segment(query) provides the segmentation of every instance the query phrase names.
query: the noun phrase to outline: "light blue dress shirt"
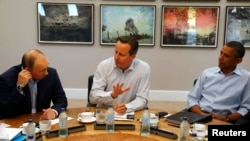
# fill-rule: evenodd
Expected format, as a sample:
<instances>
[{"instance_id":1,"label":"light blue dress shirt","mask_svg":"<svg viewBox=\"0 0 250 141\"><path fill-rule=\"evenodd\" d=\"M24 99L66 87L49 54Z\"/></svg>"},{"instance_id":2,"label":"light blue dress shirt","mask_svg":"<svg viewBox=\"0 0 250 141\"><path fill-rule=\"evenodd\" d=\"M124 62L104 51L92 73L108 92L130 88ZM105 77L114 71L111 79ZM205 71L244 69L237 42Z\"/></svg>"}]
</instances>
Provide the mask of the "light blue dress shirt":
<instances>
[{"instance_id":1,"label":"light blue dress shirt","mask_svg":"<svg viewBox=\"0 0 250 141\"><path fill-rule=\"evenodd\" d=\"M32 106L31 113L36 113L37 112L36 108L37 94L37 86L38 80L36 80L30 79L28 83L29 89L30 89L31 99L31 104Z\"/></svg>"},{"instance_id":2,"label":"light blue dress shirt","mask_svg":"<svg viewBox=\"0 0 250 141\"><path fill-rule=\"evenodd\" d=\"M225 76L221 71L219 67L215 67L204 70L195 85L192 89L188 95L187 106L188 109L195 105L199 105L203 111L215 113L219 115L228 115L237 112L244 116L250 108L250 74L248 71L238 67L231 73Z\"/></svg>"},{"instance_id":3,"label":"light blue dress shirt","mask_svg":"<svg viewBox=\"0 0 250 141\"><path fill-rule=\"evenodd\" d=\"M149 64L143 61L136 58L133 61L131 65L128 69L123 72L120 68L116 67L113 56L105 60L104 60L98 64L97 69L94 75L93 83L91 92L90 97L90 101L97 104L97 107L107 106L111 104L115 105L119 103L125 103L127 108L127 112L131 112L136 110L141 109L146 105L148 101L150 82L150 76L151 70ZM111 95L113 88L117 83L124 83L123 88L130 87L130 90L124 93L113 99Z\"/></svg>"}]
</instances>

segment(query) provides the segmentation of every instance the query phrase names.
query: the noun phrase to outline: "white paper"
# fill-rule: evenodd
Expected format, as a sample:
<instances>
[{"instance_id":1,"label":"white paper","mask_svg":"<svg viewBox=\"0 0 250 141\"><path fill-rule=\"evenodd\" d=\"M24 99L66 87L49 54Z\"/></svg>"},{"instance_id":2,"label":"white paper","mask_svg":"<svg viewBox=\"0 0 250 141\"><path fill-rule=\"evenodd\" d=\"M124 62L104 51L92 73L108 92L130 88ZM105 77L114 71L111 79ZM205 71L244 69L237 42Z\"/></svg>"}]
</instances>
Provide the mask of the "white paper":
<instances>
[{"instance_id":1,"label":"white paper","mask_svg":"<svg viewBox=\"0 0 250 141\"><path fill-rule=\"evenodd\" d=\"M51 122L52 125L59 123L59 118L55 118L57 119L53 119ZM68 120L74 119L72 117L68 117Z\"/></svg>"},{"instance_id":2,"label":"white paper","mask_svg":"<svg viewBox=\"0 0 250 141\"><path fill-rule=\"evenodd\" d=\"M126 113L122 115L117 113L116 111L115 114L115 120L122 120L133 121L133 119L128 119L127 116L130 115L134 115L134 112L132 112Z\"/></svg>"},{"instance_id":3,"label":"white paper","mask_svg":"<svg viewBox=\"0 0 250 141\"><path fill-rule=\"evenodd\" d=\"M150 119L152 119L156 118L156 117L155 113L150 113ZM142 118L140 118L139 120L141 123L142 119Z\"/></svg>"},{"instance_id":4,"label":"white paper","mask_svg":"<svg viewBox=\"0 0 250 141\"><path fill-rule=\"evenodd\" d=\"M0 123L0 129L2 126L2 128L11 126L5 123Z\"/></svg>"},{"instance_id":5,"label":"white paper","mask_svg":"<svg viewBox=\"0 0 250 141\"><path fill-rule=\"evenodd\" d=\"M15 137L21 133L22 129L20 128L4 128L0 127L0 133L2 134L3 133L7 133L9 137L10 141L11 140Z\"/></svg>"}]
</instances>

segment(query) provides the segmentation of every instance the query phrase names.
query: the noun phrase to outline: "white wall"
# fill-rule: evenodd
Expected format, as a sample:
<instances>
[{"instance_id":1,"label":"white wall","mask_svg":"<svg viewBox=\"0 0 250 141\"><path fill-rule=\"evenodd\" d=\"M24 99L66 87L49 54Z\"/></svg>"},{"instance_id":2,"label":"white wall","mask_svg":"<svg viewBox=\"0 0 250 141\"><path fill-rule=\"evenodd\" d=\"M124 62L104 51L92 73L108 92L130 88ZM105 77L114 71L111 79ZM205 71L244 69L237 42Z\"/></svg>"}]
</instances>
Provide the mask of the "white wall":
<instances>
[{"instance_id":1,"label":"white wall","mask_svg":"<svg viewBox=\"0 0 250 141\"><path fill-rule=\"evenodd\" d=\"M57 68L62 81L62 83L67 92L68 97L84 97L86 93L87 83L87 79L89 75L94 73L97 65L103 59L113 55L113 46L101 46L99 41L100 37L100 4L124 4L128 3L132 5L156 5L156 19L155 42L155 47L142 47L139 49L138 58L146 61L152 66L151 97L152 99L157 98L161 100L168 100L173 94L176 99L182 99L189 90L191 89L193 80L198 77L202 70L208 67L216 66L219 52L224 40L224 31L226 6L231 5L235 5L250 6L250 2L227 2L226 0L214 1L209 2L209 0L205 1L191 2L176 1L171 2L159 0L145 1L141 0L127 1L118 0L114 1L110 0L42 0L38 1L34 0L0 0L0 74L11 66L19 63L24 52L32 48L40 49L45 52L50 62L50 66ZM219 30L218 47L216 48L178 48L160 47L161 25L161 11L162 5L199 6L220 6ZM37 21L37 2L50 2L83 3L87 3L94 4L94 45L80 45L58 44L38 44ZM250 70L249 60L250 62L249 50L247 50L244 61L240 66ZM181 98L174 95L183 94ZM76 94L74 90L78 90Z\"/></svg>"}]
</instances>

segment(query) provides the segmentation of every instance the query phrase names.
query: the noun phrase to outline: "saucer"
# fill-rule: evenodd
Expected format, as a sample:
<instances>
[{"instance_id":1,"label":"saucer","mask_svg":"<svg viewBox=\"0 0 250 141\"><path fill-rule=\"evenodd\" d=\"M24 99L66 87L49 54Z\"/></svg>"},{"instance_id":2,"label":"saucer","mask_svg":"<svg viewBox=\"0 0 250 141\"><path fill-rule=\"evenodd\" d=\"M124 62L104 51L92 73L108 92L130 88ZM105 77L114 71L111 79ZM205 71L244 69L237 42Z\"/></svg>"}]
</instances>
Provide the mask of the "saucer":
<instances>
[{"instance_id":1,"label":"saucer","mask_svg":"<svg viewBox=\"0 0 250 141\"><path fill-rule=\"evenodd\" d=\"M94 117L93 116L91 120L83 121L82 121L80 117L76 120L79 122L84 123L91 123L96 121L96 118Z\"/></svg>"}]
</instances>

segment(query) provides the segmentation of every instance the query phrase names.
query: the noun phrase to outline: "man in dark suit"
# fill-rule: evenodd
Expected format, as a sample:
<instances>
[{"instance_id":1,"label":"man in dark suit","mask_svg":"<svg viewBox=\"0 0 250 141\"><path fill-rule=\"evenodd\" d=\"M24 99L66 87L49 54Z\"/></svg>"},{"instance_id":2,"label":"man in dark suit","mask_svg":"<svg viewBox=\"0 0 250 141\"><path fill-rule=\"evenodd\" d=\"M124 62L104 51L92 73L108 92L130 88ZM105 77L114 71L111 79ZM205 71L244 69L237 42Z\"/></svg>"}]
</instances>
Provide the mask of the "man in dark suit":
<instances>
[{"instance_id":1,"label":"man in dark suit","mask_svg":"<svg viewBox=\"0 0 250 141\"><path fill-rule=\"evenodd\" d=\"M48 67L48 60L45 55L45 54L38 50L33 49L28 51L23 55L21 64L12 67L7 70L0 75L0 119L13 117L18 116L24 114L34 113L38 112L43 111L43 115L48 117L52 119L57 117L59 115L61 108L66 108L68 104L66 96L62 86L58 75L56 69ZM51 107L51 102L54 104Z\"/></svg>"}]
</instances>

